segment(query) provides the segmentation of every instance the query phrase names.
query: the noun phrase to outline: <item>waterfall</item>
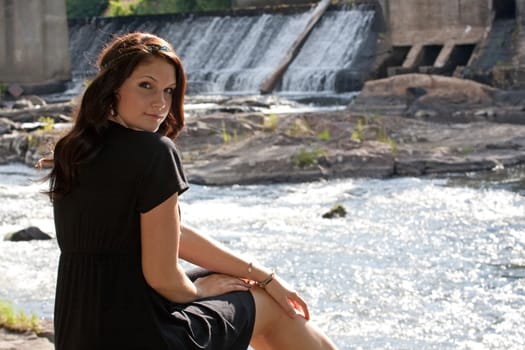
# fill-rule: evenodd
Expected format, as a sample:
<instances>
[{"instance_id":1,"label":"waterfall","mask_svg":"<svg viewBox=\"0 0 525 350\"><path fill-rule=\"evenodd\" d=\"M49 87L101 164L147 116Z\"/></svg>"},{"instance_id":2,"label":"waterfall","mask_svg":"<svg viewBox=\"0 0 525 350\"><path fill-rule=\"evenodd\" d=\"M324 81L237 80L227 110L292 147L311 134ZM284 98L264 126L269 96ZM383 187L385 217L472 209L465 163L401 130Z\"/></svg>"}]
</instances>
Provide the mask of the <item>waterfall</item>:
<instances>
[{"instance_id":1,"label":"waterfall","mask_svg":"<svg viewBox=\"0 0 525 350\"><path fill-rule=\"evenodd\" d=\"M364 46L369 44L369 36L375 12L369 11L351 11L334 11L328 12L310 34L307 40L293 62L288 68L282 80L281 92L292 93L329 93L340 92L337 83L338 74L350 72L356 77L359 73L357 68L359 61L370 61L369 53L365 53Z\"/></svg>"},{"instance_id":2,"label":"waterfall","mask_svg":"<svg viewBox=\"0 0 525 350\"><path fill-rule=\"evenodd\" d=\"M113 34L135 31L151 32L159 35L171 43L182 60L187 73L189 94L257 94L262 83L282 61L292 44L306 25L312 10L299 13L276 13L229 15L174 15L110 18L96 18L90 21L71 21L69 28L73 75L79 80L88 78L96 72L95 66L96 56L105 43L109 41ZM336 85L337 76L341 72L352 71L364 42L369 42L373 12L357 10L340 9L328 11L311 33L295 60L290 66L276 92L280 93L341 92Z\"/></svg>"}]
</instances>

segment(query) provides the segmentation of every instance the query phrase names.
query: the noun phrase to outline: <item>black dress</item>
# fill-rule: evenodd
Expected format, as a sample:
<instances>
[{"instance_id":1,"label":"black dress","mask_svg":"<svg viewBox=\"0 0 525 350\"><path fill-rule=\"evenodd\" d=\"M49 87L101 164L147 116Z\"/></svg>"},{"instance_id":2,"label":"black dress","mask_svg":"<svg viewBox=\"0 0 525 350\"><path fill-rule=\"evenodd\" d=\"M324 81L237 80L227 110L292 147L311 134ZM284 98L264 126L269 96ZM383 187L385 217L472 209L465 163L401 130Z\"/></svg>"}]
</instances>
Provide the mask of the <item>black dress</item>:
<instances>
[{"instance_id":1,"label":"black dress","mask_svg":"<svg viewBox=\"0 0 525 350\"><path fill-rule=\"evenodd\" d=\"M172 141L155 133L133 131L111 121L103 145L97 156L79 167L78 183L68 195L54 202L54 213L57 239L61 251L58 272L55 306L55 344L57 350L138 349L160 350L165 349L247 349L254 325L255 307L251 292L235 292L216 297L203 299L187 304L174 304L158 294L146 283L141 266L140 213L147 212L175 193L183 193L188 187L182 168L179 155Z\"/></svg>"}]
</instances>

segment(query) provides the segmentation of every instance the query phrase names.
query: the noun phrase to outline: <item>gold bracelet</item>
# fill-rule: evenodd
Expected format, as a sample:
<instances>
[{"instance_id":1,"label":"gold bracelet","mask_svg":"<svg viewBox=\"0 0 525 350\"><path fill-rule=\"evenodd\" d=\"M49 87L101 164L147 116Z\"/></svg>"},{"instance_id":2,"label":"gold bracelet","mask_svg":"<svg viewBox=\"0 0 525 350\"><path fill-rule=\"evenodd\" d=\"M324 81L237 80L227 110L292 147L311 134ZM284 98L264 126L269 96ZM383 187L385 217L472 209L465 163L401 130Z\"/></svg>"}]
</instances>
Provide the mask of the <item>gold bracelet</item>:
<instances>
[{"instance_id":1,"label":"gold bracelet","mask_svg":"<svg viewBox=\"0 0 525 350\"><path fill-rule=\"evenodd\" d=\"M263 289L272 281L273 281L275 274L276 273L272 271L266 279L260 282L255 281L255 284L259 287Z\"/></svg>"}]
</instances>

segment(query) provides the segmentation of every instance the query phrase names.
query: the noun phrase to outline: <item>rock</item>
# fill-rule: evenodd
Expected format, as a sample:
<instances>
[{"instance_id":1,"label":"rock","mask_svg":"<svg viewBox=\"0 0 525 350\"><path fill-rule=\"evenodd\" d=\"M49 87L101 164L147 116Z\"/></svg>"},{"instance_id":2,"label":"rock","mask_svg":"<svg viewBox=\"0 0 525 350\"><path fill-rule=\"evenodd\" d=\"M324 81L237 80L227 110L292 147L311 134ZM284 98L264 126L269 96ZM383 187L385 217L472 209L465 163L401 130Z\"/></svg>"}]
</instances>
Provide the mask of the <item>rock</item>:
<instances>
[{"instance_id":1,"label":"rock","mask_svg":"<svg viewBox=\"0 0 525 350\"><path fill-rule=\"evenodd\" d=\"M33 108L34 106L32 102L30 100L26 99L20 99L16 101L15 101L12 106L11 108L17 110L22 109L26 109Z\"/></svg>"},{"instance_id":2,"label":"rock","mask_svg":"<svg viewBox=\"0 0 525 350\"><path fill-rule=\"evenodd\" d=\"M421 120L436 118L438 114L436 111L430 110L417 110L414 115L415 118L418 119L423 119Z\"/></svg>"},{"instance_id":3,"label":"rock","mask_svg":"<svg viewBox=\"0 0 525 350\"><path fill-rule=\"evenodd\" d=\"M7 118L1 118L0 116L0 135L7 134L8 134L17 129L19 126L18 124L14 122Z\"/></svg>"},{"instance_id":4,"label":"rock","mask_svg":"<svg viewBox=\"0 0 525 350\"><path fill-rule=\"evenodd\" d=\"M361 92L350 106L350 110L365 111L369 113L382 113L386 110L388 114L394 113L399 115L400 108L404 109L403 114L412 118L418 111L435 111L440 119L435 120L434 116L427 116L427 120L449 122L455 122L451 115L457 111L486 108L494 105L497 99L503 100L502 94L498 90L487 85L464 79L435 75L414 73L398 75L388 78L369 81L365 83Z\"/></svg>"},{"instance_id":5,"label":"rock","mask_svg":"<svg viewBox=\"0 0 525 350\"><path fill-rule=\"evenodd\" d=\"M18 84L14 83L11 84L10 83L7 89L10 95L16 98L20 97L23 93L24 91L22 87Z\"/></svg>"},{"instance_id":6,"label":"rock","mask_svg":"<svg viewBox=\"0 0 525 350\"><path fill-rule=\"evenodd\" d=\"M44 106L47 105L46 101L42 98L36 95L28 95L23 97L25 98L25 99L31 102L33 106L38 107Z\"/></svg>"},{"instance_id":7,"label":"rock","mask_svg":"<svg viewBox=\"0 0 525 350\"><path fill-rule=\"evenodd\" d=\"M43 240L48 240L52 238L51 236L45 233L38 228L33 226L31 226L16 232L7 235L4 240L16 242L17 241Z\"/></svg>"},{"instance_id":8,"label":"rock","mask_svg":"<svg viewBox=\"0 0 525 350\"><path fill-rule=\"evenodd\" d=\"M336 92L340 93L345 92L360 91L363 86L363 74L346 69L337 72L335 76L334 88Z\"/></svg>"},{"instance_id":9,"label":"rock","mask_svg":"<svg viewBox=\"0 0 525 350\"><path fill-rule=\"evenodd\" d=\"M12 332L0 327L0 350L51 350L55 349L53 342L54 334L52 329L42 334L28 331L29 332ZM52 323L49 320L48 323Z\"/></svg>"},{"instance_id":10,"label":"rock","mask_svg":"<svg viewBox=\"0 0 525 350\"><path fill-rule=\"evenodd\" d=\"M343 205L337 205L333 207L330 210L321 216L324 218L330 218L328 219L337 218L346 217L347 212Z\"/></svg>"}]
</instances>

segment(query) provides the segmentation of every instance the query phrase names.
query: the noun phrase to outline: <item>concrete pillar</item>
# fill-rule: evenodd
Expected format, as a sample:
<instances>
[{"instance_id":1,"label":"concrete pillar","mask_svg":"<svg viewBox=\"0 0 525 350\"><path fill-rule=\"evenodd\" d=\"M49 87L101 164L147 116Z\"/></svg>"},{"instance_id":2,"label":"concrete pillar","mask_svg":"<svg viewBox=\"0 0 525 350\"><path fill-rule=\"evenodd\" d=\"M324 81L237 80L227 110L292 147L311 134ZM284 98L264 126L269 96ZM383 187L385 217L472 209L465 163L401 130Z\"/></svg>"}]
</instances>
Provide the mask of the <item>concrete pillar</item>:
<instances>
[{"instance_id":1,"label":"concrete pillar","mask_svg":"<svg viewBox=\"0 0 525 350\"><path fill-rule=\"evenodd\" d=\"M454 42L448 41L450 42L446 42L435 62L433 67L441 68L445 66L449 60L451 54L455 46Z\"/></svg>"},{"instance_id":2,"label":"concrete pillar","mask_svg":"<svg viewBox=\"0 0 525 350\"><path fill-rule=\"evenodd\" d=\"M69 80L71 76L71 69L69 47L69 39L65 0L0 0L0 42L0 83L18 83L22 85L40 85Z\"/></svg>"}]
</instances>

